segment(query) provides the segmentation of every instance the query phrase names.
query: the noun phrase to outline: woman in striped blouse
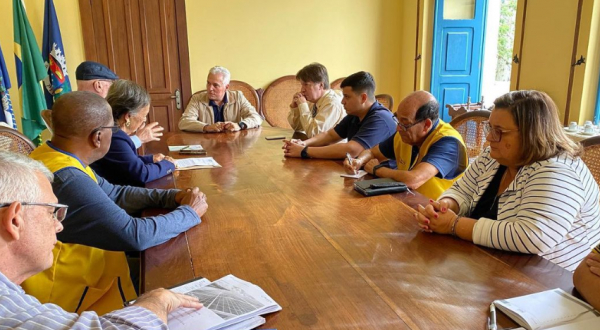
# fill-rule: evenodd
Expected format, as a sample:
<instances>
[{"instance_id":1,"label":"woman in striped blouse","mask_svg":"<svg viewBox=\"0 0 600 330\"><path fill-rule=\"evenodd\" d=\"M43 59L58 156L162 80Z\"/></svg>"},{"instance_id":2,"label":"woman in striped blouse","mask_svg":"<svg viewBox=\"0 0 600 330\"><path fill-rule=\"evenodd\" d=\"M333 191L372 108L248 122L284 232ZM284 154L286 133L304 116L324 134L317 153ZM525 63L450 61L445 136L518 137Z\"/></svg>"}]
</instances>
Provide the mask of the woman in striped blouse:
<instances>
[{"instance_id":1,"label":"woman in striped blouse","mask_svg":"<svg viewBox=\"0 0 600 330\"><path fill-rule=\"evenodd\" d=\"M535 91L514 91L495 99L495 106L485 127L490 145L467 170L462 178L458 181L437 200L424 207L420 206L415 216L423 230L443 234L451 234L487 247L504 250L539 255L567 269L572 271L600 240L600 219L599 188L588 168L579 157L582 147L567 137L560 122L556 105L546 93Z\"/></svg>"}]
</instances>

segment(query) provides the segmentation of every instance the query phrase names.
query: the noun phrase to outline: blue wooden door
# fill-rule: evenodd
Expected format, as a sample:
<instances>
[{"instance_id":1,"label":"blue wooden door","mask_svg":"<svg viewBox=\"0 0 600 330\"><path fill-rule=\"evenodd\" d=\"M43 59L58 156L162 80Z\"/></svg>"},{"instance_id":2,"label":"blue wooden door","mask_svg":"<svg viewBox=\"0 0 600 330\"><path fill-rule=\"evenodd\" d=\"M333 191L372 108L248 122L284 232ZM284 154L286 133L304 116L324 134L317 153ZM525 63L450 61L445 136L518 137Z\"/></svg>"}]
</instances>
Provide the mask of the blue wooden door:
<instances>
[{"instance_id":1,"label":"blue wooden door","mask_svg":"<svg viewBox=\"0 0 600 330\"><path fill-rule=\"evenodd\" d=\"M445 104L466 103L470 95L472 102L478 102L481 97L481 82L483 59L483 50L485 30L485 20L487 5L487 0L436 0L434 29L431 86L431 91L440 103L440 114L443 120L448 122L450 118Z\"/></svg>"}]
</instances>

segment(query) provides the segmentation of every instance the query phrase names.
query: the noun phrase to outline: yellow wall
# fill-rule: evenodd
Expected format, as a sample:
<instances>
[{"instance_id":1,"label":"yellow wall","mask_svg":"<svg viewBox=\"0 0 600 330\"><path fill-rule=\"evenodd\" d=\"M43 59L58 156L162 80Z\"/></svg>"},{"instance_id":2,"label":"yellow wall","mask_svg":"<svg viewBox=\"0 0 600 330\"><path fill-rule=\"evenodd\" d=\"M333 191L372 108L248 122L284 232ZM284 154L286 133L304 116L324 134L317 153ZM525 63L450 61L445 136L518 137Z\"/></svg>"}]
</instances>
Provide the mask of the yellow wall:
<instances>
[{"instance_id":1,"label":"yellow wall","mask_svg":"<svg viewBox=\"0 0 600 330\"><path fill-rule=\"evenodd\" d=\"M264 88L275 79L281 76L294 74L305 65L316 61L327 67L331 81L362 70L372 72L377 84L377 92L391 94L398 103L400 96L400 85L403 78L412 81L412 73L407 78L402 74L400 61L403 51L401 14L403 1L391 0L260 0L256 1L234 0L187 0L186 5L192 84L192 91L204 89L208 70L215 65L225 66L231 71L232 79L245 81L257 88Z\"/></svg>"},{"instance_id":2,"label":"yellow wall","mask_svg":"<svg viewBox=\"0 0 600 330\"><path fill-rule=\"evenodd\" d=\"M79 13L79 7L78 0L55 0L54 3L56 10L65 49L68 72L70 76L72 88L76 90L75 76L74 71L78 64L84 61L84 53L81 23ZM9 90L19 129L21 128L21 110L19 94L17 88L17 82L15 70L14 54L13 21L13 9L11 0L2 0L0 15L0 44L6 63L13 88ZM44 1L40 0L23 0L32 29L36 35L36 39L41 49L43 32L44 8Z\"/></svg>"}]
</instances>

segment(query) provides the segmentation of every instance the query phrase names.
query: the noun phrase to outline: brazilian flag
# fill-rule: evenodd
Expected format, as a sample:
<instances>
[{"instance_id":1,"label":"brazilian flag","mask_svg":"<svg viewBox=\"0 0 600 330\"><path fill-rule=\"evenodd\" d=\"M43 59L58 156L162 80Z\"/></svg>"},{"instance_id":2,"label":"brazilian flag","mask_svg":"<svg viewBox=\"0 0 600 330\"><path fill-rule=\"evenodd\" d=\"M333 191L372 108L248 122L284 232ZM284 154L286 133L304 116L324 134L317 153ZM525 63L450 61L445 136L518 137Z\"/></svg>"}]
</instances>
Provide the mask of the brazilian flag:
<instances>
[{"instance_id":1,"label":"brazilian flag","mask_svg":"<svg viewBox=\"0 0 600 330\"><path fill-rule=\"evenodd\" d=\"M23 113L22 118L23 133L34 142L40 143L39 135L46 128L41 116L41 111L47 108L43 90L40 82L47 76L47 71L42 58L38 44L33 33L27 17L21 0L13 0L14 38L14 46L16 70L21 103Z\"/></svg>"}]
</instances>

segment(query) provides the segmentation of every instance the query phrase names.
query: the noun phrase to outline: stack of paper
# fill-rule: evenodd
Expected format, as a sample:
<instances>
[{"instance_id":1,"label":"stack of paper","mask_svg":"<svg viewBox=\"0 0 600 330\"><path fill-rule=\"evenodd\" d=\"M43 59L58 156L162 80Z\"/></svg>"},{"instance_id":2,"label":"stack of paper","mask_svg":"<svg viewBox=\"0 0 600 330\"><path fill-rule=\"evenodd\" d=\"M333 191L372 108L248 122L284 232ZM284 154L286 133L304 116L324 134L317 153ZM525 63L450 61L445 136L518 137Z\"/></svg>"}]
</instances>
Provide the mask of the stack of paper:
<instances>
[{"instance_id":1,"label":"stack of paper","mask_svg":"<svg viewBox=\"0 0 600 330\"><path fill-rule=\"evenodd\" d=\"M204 306L201 310L187 309L180 309L168 314L168 327L173 330L214 330L225 329L245 330L254 328L266 322L260 315L281 310L280 306L259 287L251 283L242 280L232 275L228 275L212 283L204 278L172 289L173 291L192 296L197 297Z\"/></svg>"},{"instance_id":2,"label":"stack of paper","mask_svg":"<svg viewBox=\"0 0 600 330\"><path fill-rule=\"evenodd\" d=\"M169 151L171 152L175 152L183 150L204 150L202 146L199 144L195 145L185 145L173 146L169 146Z\"/></svg>"},{"instance_id":3,"label":"stack of paper","mask_svg":"<svg viewBox=\"0 0 600 330\"><path fill-rule=\"evenodd\" d=\"M176 162L177 170L188 170L197 169L214 168L218 168L222 166L216 162L213 157L203 157L201 158L195 158L177 159Z\"/></svg>"},{"instance_id":4,"label":"stack of paper","mask_svg":"<svg viewBox=\"0 0 600 330\"><path fill-rule=\"evenodd\" d=\"M600 329L600 320L598 312L594 310L592 306L580 300L560 289L554 289L529 295L508 299L494 301L495 307L503 312L520 325L529 330L548 329L562 330L573 329Z\"/></svg>"}]
</instances>

